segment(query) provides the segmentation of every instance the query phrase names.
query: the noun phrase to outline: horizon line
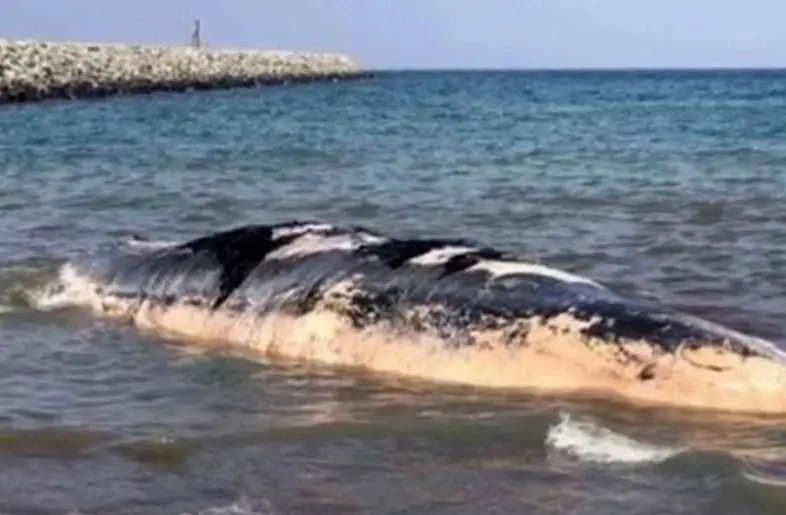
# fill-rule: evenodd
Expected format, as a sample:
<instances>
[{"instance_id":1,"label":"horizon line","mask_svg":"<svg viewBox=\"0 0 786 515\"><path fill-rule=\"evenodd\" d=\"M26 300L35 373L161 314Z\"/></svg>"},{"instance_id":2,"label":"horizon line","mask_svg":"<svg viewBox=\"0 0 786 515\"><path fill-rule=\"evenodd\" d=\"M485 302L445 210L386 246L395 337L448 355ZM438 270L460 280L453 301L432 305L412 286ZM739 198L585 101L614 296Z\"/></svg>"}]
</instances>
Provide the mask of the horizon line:
<instances>
[{"instance_id":1,"label":"horizon line","mask_svg":"<svg viewBox=\"0 0 786 515\"><path fill-rule=\"evenodd\" d=\"M704 65L698 66L579 66L527 67L517 66L505 67L463 66L443 67L436 66L432 67L363 67L364 71L375 73L421 72L425 73L446 72L666 72L681 71L685 72L696 71L706 72L711 71L786 71L786 64L784 65L760 66L708 66Z\"/></svg>"}]
</instances>

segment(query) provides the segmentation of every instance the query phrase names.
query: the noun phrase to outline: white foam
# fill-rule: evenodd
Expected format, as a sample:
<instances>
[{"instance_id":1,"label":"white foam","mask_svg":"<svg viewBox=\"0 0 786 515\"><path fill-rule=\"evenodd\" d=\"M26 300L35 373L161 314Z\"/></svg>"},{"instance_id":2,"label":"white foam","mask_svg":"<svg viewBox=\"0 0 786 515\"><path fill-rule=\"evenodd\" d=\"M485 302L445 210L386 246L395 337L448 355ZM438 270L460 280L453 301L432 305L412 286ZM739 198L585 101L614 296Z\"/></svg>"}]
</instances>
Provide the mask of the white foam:
<instances>
[{"instance_id":1,"label":"white foam","mask_svg":"<svg viewBox=\"0 0 786 515\"><path fill-rule=\"evenodd\" d=\"M202 511L198 512L198 515L270 515L276 512L268 501L263 501L259 503L253 503L244 497L238 501L226 506L208 508ZM191 515L187 512L183 512L179 515Z\"/></svg>"},{"instance_id":2,"label":"white foam","mask_svg":"<svg viewBox=\"0 0 786 515\"><path fill-rule=\"evenodd\" d=\"M521 274L538 275L570 283L582 283L605 289L603 286L590 279L539 264L524 262L508 262L488 260L484 260L469 268L468 270L485 270L491 273L495 278L507 275Z\"/></svg>"},{"instance_id":3,"label":"white foam","mask_svg":"<svg viewBox=\"0 0 786 515\"><path fill-rule=\"evenodd\" d=\"M786 487L786 462L780 461L766 461L756 460L749 458L741 458L741 475L750 481L768 486L781 487Z\"/></svg>"},{"instance_id":4,"label":"white foam","mask_svg":"<svg viewBox=\"0 0 786 515\"><path fill-rule=\"evenodd\" d=\"M38 290L27 292L27 300L33 308L43 311L52 311L66 307L78 305L88 305L95 296L95 285L78 273L78 271L68 262L60 268L57 280Z\"/></svg>"},{"instance_id":5,"label":"white foam","mask_svg":"<svg viewBox=\"0 0 786 515\"><path fill-rule=\"evenodd\" d=\"M568 413L560 412L560 421L549 429L546 441L547 445L571 455L582 461L588 462L633 464L638 463L655 463L664 461L684 451L684 449L657 445L638 441L595 424L589 421L574 420Z\"/></svg>"}]
</instances>

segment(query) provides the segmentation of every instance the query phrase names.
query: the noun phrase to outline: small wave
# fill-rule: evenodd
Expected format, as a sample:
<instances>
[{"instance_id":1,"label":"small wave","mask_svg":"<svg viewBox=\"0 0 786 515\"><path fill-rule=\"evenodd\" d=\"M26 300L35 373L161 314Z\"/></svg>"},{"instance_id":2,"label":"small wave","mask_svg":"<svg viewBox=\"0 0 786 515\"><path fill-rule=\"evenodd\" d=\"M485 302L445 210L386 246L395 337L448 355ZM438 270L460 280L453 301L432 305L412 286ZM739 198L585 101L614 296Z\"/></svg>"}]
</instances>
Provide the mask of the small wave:
<instances>
[{"instance_id":1,"label":"small wave","mask_svg":"<svg viewBox=\"0 0 786 515\"><path fill-rule=\"evenodd\" d=\"M769 486L782 487L786 487L786 461L782 460L777 461L756 459L749 457L741 457L741 474L750 481Z\"/></svg>"},{"instance_id":2,"label":"small wave","mask_svg":"<svg viewBox=\"0 0 786 515\"><path fill-rule=\"evenodd\" d=\"M259 503L254 503L243 497L238 501L226 506L208 508L195 514L183 512L178 515L271 515L277 513L268 501L264 501Z\"/></svg>"},{"instance_id":3,"label":"small wave","mask_svg":"<svg viewBox=\"0 0 786 515\"><path fill-rule=\"evenodd\" d=\"M641 442L597 425L589 421L575 420L569 413L561 412L559 422L550 428L545 442L550 446L573 456L584 462L637 464L638 463L658 463L682 453L684 449L657 445Z\"/></svg>"},{"instance_id":4,"label":"small wave","mask_svg":"<svg viewBox=\"0 0 786 515\"><path fill-rule=\"evenodd\" d=\"M60 271L60 277L62 282L54 282L45 284L41 287L32 289L25 291L25 296L28 303L35 309L42 311L53 311L73 305L73 298L80 293L85 294L77 287L88 288L75 278L75 273L73 269L67 265ZM70 290L64 286L64 282L70 286Z\"/></svg>"},{"instance_id":5,"label":"small wave","mask_svg":"<svg viewBox=\"0 0 786 515\"><path fill-rule=\"evenodd\" d=\"M30 297L32 292L37 291L45 281L50 281L57 269L56 264L51 262L22 262L0 266L0 314L13 313L25 308L31 307Z\"/></svg>"}]
</instances>

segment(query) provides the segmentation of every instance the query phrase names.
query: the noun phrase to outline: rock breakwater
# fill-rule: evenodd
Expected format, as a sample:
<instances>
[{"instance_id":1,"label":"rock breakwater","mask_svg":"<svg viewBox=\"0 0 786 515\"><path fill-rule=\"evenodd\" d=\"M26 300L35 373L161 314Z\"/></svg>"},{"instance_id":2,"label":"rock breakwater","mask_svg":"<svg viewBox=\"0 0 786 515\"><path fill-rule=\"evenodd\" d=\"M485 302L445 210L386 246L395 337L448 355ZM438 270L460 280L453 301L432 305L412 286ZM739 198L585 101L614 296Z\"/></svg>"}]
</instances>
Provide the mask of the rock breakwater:
<instances>
[{"instance_id":1,"label":"rock breakwater","mask_svg":"<svg viewBox=\"0 0 786 515\"><path fill-rule=\"evenodd\" d=\"M58 98L71 99L145 93L160 91L186 91L194 89L221 89L302 82L358 79L369 77L351 59L344 55L236 50L216 50L146 45L101 44L0 40L0 103L33 102Z\"/></svg>"}]
</instances>

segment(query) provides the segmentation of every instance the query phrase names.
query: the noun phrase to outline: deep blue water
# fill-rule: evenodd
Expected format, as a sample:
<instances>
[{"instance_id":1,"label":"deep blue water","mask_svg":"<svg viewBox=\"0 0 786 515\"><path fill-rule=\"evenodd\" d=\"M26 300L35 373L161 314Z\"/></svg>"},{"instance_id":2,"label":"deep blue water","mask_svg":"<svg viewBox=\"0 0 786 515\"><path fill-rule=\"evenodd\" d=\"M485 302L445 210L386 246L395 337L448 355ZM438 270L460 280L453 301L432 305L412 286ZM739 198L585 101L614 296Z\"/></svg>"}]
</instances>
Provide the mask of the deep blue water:
<instances>
[{"instance_id":1,"label":"deep blue water","mask_svg":"<svg viewBox=\"0 0 786 515\"><path fill-rule=\"evenodd\" d=\"M653 513L783 513L786 492L745 478L733 453L744 448L780 452L786 433L745 420L614 408L389 380L333 370L190 352L132 329L70 313L38 313L25 303L25 293L51 275L57 263L129 232L179 240L238 224L304 218L365 225L390 233L472 238L589 276L630 294L655 296L676 307L779 342L785 342L786 285L786 72L772 71L630 72L506 72L386 73L370 81L117 98L104 101L57 102L0 108L0 383L0 507L12 513L245 513L478 513L648 514ZM661 462L645 452L648 444L687 450ZM599 463L589 451L601 447L611 457ZM635 440L616 440L600 430L603 426ZM590 431L575 420L593 420ZM578 458L567 451L578 440Z\"/></svg>"}]
</instances>

